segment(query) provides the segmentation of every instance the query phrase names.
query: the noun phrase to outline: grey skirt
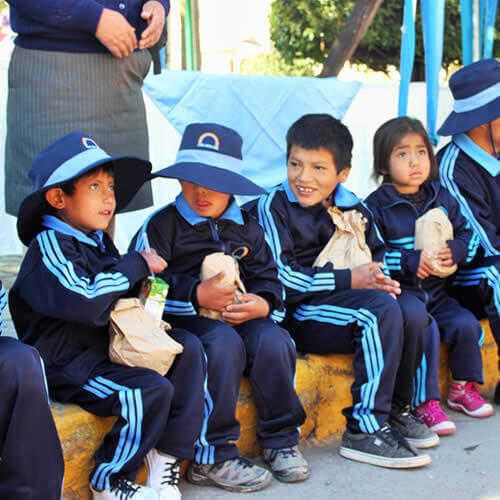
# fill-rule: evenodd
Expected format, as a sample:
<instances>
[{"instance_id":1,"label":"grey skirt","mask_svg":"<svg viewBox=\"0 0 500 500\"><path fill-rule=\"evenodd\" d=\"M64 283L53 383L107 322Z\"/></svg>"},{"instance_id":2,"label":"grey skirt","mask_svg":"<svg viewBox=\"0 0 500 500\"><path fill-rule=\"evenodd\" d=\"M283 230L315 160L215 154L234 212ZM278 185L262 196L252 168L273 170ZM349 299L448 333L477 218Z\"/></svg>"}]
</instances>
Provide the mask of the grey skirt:
<instances>
[{"instance_id":1,"label":"grey skirt","mask_svg":"<svg viewBox=\"0 0 500 500\"><path fill-rule=\"evenodd\" d=\"M8 77L7 130L5 152L5 196L7 213L17 215L19 205L32 190L32 186L26 175L34 159L43 149L62 136L73 131L79 131L89 135L110 155L133 155L149 160L148 134L145 107L142 92L143 81L149 69L151 58L149 50L138 51L122 59L105 54L69 53L23 49L16 46L11 58ZM126 209L130 211L153 205L151 187L148 182L139 192Z\"/></svg>"}]
</instances>

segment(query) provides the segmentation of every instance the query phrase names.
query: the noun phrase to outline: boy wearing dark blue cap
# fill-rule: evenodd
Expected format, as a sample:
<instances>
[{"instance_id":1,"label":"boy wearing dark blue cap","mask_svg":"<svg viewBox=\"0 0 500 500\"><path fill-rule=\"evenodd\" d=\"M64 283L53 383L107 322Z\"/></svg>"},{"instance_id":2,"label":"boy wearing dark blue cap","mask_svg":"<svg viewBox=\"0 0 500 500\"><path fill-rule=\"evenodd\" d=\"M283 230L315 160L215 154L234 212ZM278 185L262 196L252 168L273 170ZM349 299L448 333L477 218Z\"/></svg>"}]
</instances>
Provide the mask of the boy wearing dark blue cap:
<instances>
[{"instance_id":1,"label":"boy wearing dark blue cap","mask_svg":"<svg viewBox=\"0 0 500 500\"><path fill-rule=\"evenodd\" d=\"M441 182L457 200L463 214L480 241L481 250L468 267L459 270L451 284L451 291L465 306L473 310L478 317L488 316L494 338L500 349L500 63L495 59L484 59L464 67L452 75L449 85L454 97L454 108L437 133L443 136L452 136L451 142L439 151L437 157L440 173ZM495 402L500 405L500 382L496 388Z\"/></svg>"},{"instance_id":2,"label":"boy wearing dark blue cap","mask_svg":"<svg viewBox=\"0 0 500 500\"><path fill-rule=\"evenodd\" d=\"M35 500L39 498L55 499L61 497L64 467L61 447L49 405L42 362L36 349L25 345L14 338L3 336L2 312L7 303L6 290L0 280L0 389L2 396L2 403L0 407L0 498Z\"/></svg>"},{"instance_id":3,"label":"boy wearing dark blue cap","mask_svg":"<svg viewBox=\"0 0 500 500\"><path fill-rule=\"evenodd\" d=\"M258 413L257 437L265 459L278 479L287 482L301 481L309 477L309 467L297 447L299 436L298 427L305 421L305 413L293 386L296 358L294 345L288 333L271 320L282 318L282 290L264 233L255 219L238 206L232 195L255 195L265 191L242 175L242 139L235 130L216 124L204 123L187 125L174 165L160 171L153 176L179 179L183 191L173 203L159 210L147 219L131 244L139 251L144 248L146 233L151 244L168 263L168 267L160 275L171 284L165 307L165 318L174 325L186 328L196 333L203 344L208 359L208 380L205 397L206 407L205 419L196 446L195 461L188 470L187 479L195 484L213 485L233 491L247 492L264 488L272 478L269 472L240 457L234 441L239 437L239 424L234 414L242 375L246 370L251 380ZM225 276L222 272L209 279L200 280L200 272L205 256L218 252L233 257L238 261L241 280L248 291L235 300L235 286L221 284ZM222 320L202 316L199 311L203 308L219 311Z\"/></svg>"},{"instance_id":4,"label":"boy wearing dark blue cap","mask_svg":"<svg viewBox=\"0 0 500 500\"><path fill-rule=\"evenodd\" d=\"M180 458L192 459L194 443L203 420L205 365L201 344L194 335L179 329L170 330L169 334L184 346L183 354L177 357L167 379L151 369L113 364L108 359L109 338L108 331L109 315L118 299L129 292L151 272L161 272L167 264L154 251L130 252L121 257L109 237L103 233L115 211L123 209L150 174L150 163L133 157L110 157L90 138L75 132L56 141L38 156L28 173L35 189L21 204L18 220L18 234L28 249L9 297L11 313L20 338L38 349L45 362L50 393L58 401L75 403L98 416L115 416L119 418L95 454L95 468L91 474L90 485L94 499L179 499L178 479ZM133 483L138 468L145 457L148 470L147 487Z\"/></svg>"}]
</instances>

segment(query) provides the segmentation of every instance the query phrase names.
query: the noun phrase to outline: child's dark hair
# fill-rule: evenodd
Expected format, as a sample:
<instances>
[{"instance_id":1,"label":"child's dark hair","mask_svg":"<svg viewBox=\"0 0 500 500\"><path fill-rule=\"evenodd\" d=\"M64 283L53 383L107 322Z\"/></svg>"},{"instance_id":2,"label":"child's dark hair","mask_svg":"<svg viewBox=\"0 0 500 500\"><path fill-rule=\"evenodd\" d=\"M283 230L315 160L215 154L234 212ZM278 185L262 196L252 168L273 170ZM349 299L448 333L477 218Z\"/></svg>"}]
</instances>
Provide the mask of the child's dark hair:
<instances>
[{"instance_id":1,"label":"child's dark hair","mask_svg":"<svg viewBox=\"0 0 500 500\"><path fill-rule=\"evenodd\" d=\"M287 144L287 161L292 147L295 145L305 149L316 150L321 148L325 149L331 153L338 173L351 166L353 139L348 129L342 122L327 114L307 114L298 119L289 129L286 136Z\"/></svg>"},{"instance_id":2,"label":"child's dark hair","mask_svg":"<svg viewBox=\"0 0 500 500\"><path fill-rule=\"evenodd\" d=\"M392 119L386 122L379 127L375 133L373 141L373 152L374 162L373 166L374 172L373 174L376 179L383 178L383 182L392 182L388 172L390 156L394 148L407 134L416 133L420 135L423 140L428 153L431 167L428 180L433 180L438 178L438 168L432 145L423 124L417 119L405 116Z\"/></svg>"},{"instance_id":3,"label":"child's dark hair","mask_svg":"<svg viewBox=\"0 0 500 500\"><path fill-rule=\"evenodd\" d=\"M67 181L58 186L54 186L61 188L64 193L69 196L73 195L75 191L75 184L81 179L102 171L103 172L114 176L114 163L115 162L111 161L106 163L88 171L81 175ZM43 212L52 215L56 213L56 209L49 204L45 199L44 202Z\"/></svg>"}]
</instances>

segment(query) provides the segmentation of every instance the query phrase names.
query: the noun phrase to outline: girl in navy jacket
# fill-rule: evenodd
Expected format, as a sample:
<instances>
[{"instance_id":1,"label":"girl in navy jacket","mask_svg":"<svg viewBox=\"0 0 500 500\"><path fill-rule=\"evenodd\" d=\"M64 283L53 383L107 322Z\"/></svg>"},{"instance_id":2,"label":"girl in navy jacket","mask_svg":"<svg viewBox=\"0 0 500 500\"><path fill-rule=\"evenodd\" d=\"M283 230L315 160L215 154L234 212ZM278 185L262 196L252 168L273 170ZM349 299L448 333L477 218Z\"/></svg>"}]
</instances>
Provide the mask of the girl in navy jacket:
<instances>
[{"instance_id":1,"label":"girl in navy jacket","mask_svg":"<svg viewBox=\"0 0 500 500\"><path fill-rule=\"evenodd\" d=\"M479 394L477 385L483 383L481 351L483 331L473 314L446 293L446 280L438 277L434 262L446 267L468 262L474 257L479 241L463 216L455 199L437 181L437 165L430 142L423 126L418 120L406 117L399 117L383 124L377 131L374 138L374 172L377 177L383 177L384 183L366 199L367 203L374 214L376 222L389 248L386 259L391 275L401 283L402 295L411 294L419 299L414 306L420 309L422 315L430 314L434 321L429 330L425 355L416 376L414 398L415 414L440 435L452 434L456 428L439 406L438 369L439 339L450 345L450 363L453 379L448 392L448 407L474 417L487 417L493 413L493 408ZM454 238L432 256L427 252L415 249L415 223L418 218L434 207L442 209L452 223Z\"/></svg>"}]
</instances>

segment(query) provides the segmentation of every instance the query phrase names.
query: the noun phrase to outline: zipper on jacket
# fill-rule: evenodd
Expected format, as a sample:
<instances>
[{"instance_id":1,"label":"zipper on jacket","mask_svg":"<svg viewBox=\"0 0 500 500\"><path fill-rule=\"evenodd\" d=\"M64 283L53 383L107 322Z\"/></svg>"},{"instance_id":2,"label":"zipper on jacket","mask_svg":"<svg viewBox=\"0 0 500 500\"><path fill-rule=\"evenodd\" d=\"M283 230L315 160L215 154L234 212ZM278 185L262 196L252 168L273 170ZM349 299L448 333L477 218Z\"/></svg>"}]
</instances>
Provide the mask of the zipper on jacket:
<instances>
[{"instance_id":1,"label":"zipper on jacket","mask_svg":"<svg viewBox=\"0 0 500 500\"><path fill-rule=\"evenodd\" d=\"M220 250L224 253L226 253L226 244L221 240L219 235L218 232L218 224L216 220L210 218L209 221L209 225L212 237L215 241L219 243Z\"/></svg>"}]
</instances>

